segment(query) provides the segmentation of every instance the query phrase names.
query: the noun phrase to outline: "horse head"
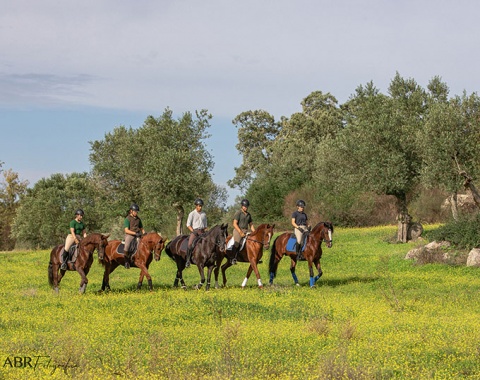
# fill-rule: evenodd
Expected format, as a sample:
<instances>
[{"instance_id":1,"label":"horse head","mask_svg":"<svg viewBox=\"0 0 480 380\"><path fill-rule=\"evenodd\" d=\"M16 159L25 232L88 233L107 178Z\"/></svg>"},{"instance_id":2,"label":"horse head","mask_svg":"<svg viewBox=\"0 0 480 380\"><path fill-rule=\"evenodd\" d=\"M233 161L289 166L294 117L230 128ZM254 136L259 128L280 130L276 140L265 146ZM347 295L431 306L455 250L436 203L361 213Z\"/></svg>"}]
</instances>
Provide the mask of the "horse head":
<instances>
[{"instance_id":1,"label":"horse head","mask_svg":"<svg viewBox=\"0 0 480 380\"><path fill-rule=\"evenodd\" d=\"M271 239L273 236L273 230L275 226L275 224L266 224L265 227L264 236L263 241L264 249L268 250L270 247L270 243Z\"/></svg>"},{"instance_id":2,"label":"horse head","mask_svg":"<svg viewBox=\"0 0 480 380\"><path fill-rule=\"evenodd\" d=\"M217 241L216 244L219 248L220 252L226 252L226 247L228 232L228 223L225 223L220 226L220 227L221 232L220 237L217 245Z\"/></svg>"},{"instance_id":3,"label":"horse head","mask_svg":"<svg viewBox=\"0 0 480 380\"><path fill-rule=\"evenodd\" d=\"M332 238L334 227L333 229L333 224L330 222L325 222L324 221L323 226L321 233L321 238L326 244L328 248L331 248L333 242Z\"/></svg>"},{"instance_id":4,"label":"horse head","mask_svg":"<svg viewBox=\"0 0 480 380\"><path fill-rule=\"evenodd\" d=\"M160 233L158 233L158 240L155 245L154 248L154 257L155 261L159 261L160 259L161 253L163 250L165 246L166 242L167 239L162 237Z\"/></svg>"},{"instance_id":5,"label":"horse head","mask_svg":"<svg viewBox=\"0 0 480 380\"><path fill-rule=\"evenodd\" d=\"M100 239L99 243L97 247L98 255L98 259L103 262L106 246L107 248L108 242L108 237L110 236L109 234L107 235L100 234Z\"/></svg>"}]
</instances>

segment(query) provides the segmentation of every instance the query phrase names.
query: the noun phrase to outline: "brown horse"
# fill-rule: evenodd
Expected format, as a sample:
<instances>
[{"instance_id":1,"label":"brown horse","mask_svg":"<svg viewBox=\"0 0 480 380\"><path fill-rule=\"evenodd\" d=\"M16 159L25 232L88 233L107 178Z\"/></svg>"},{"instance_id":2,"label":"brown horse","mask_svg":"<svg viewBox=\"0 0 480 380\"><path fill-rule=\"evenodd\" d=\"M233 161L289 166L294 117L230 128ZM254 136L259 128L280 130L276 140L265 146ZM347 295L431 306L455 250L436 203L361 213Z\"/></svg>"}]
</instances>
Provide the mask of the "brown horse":
<instances>
[{"instance_id":1,"label":"brown horse","mask_svg":"<svg viewBox=\"0 0 480 380\"><path fill-rule=\"evenodd\" d=\"M258 264L262 257L264 249L268 250L270 245L270 241L273 235L273 231L275 224L261 224L254 230L256 231L247 234L243 248L237 255L237 262L247 262L250 264L247 270L246 276L242 283L242 288L245 288L252 271L255 273L258 285L261 289L263 286L258 268ZM219 267L222 261L225 256L229 259L227 262L221 266L223 281L223 286L226 286L227 279L226 276L226 270L232 265L231 260L233 256L232 250L227 250L224 256L218 255L217 262L217 268ZM218 287L218 269L215 270L216 287Z\"/></svg>"},{"instance_id":2,"label":"brown horse","mask_svg":"<svg viewBox=\"0 0 480 380\"><path fill-rule=\"evenodd\" d=\"M322 251L321 244L324 240L328 248L332 248L332 243L333 225L329 222L320 222L309 233L303 248L303 256L308 262L310 278L310 287L313 287L323 273L321 269L320 260L322 256ZM273 285L273 280L276 275L278 264L284 255L288 255L291 259L291 265L290 270L294 281L297 286L300 286L295 271L297 260L297 255L294 246L292 245L293 241L289 242L292 232L285 232L277 237L274 241L269 262L270 281L270 285ZM318 275L314 277L313 264L318 269Z\"/></svg>"},{"instance_id":3,"label":"brown horse","mask_svg":"<svg viewBox=\"0 0 480 380\"><path fill-rule=\"evenodd\" d=\"M200 276L200 283L194 286L197 290L201 288L205 282L204 267L208 268L206 290L210 289L211 274L217 261L218 252L225 254L228 224L221 225L217 225L204 234L200 235L192 253L192 262L197 266ZM167 255L175 261L177 265L177 271L174 286L178 287L179 281L183 289L186 289L186 285L183 279L183 271L185 268L187 244L189 235L179 235L167 244L165 251Z\"/></svg>"},{"instance_id":4,"label":"brown horse","mask_svg":"<svg viewBox=\"0 0 480 380\"><path fill-rule=\"evenodd\" d=\"M81 277L79 292L82 294L85 293L88 282L87 275L93 262L93 253L96 248L98 254L99 260L103 260L105 249L108 244L108 239L109 235L105 235L98 233L93 233L88 235L80 241L78 249L78 255L75 262L70 262L67 264L70 271L77 271ZM50 260L48 268L48 275L49 283L58 294L59 289L59 285L66 271L60 269L62 262L61 253L64 245L58 245L52 249L50 256Z\"/></svg>"},{"instance_id":5,"label":"brown horse","mask_svg":"<svg viewBox=\"0 0 480 380\"><path fill-rule=\"evenodd\" d=\"M140 270L140 274L139 281L137 285L137 289L141 288L145 276L147 277L149 289L151 292L153 289L153 285L151 277L148 271L149 266L154 256L156 261L160 260L161 253L164 248L166 240L158 232L149 232L141 237L138 243L138 248L131 258L133 260L132 267L138 267ZM109 279L110 274L120 265L125 265L124 254L122 253L118 253L117 250L118 246L122 243L120 240L112 240L109 243L105 253L105 258L101 263L105 267L101 291L110 290Z\"/></svg>"}]
</instances>

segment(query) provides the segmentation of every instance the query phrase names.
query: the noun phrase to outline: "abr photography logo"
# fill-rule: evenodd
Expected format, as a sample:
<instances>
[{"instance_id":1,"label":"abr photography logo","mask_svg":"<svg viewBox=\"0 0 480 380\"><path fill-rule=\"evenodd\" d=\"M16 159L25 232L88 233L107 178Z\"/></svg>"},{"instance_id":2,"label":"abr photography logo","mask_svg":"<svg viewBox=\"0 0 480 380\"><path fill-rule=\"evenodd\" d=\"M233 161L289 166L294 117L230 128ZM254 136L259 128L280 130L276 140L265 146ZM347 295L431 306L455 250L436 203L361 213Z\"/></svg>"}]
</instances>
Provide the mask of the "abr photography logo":
<instances>
[{"instance_id":1,"label":"abr photography logo","mask_svg":"<svg viewBox=\"0 0 480 380\"><path fill-rule=\"evenodd\" d=\"M34 355L36 356L7 356L3 363L3 369L24 369L31 370L35 371L43 368L51 371L50 374L54 374L57 369L63 369L64 373L68 375L68 369L75 368L79 366L72 362L70 358L64 363L58 363L52 360L53 359L49 356Z\"/></svg>"}]
</instances>

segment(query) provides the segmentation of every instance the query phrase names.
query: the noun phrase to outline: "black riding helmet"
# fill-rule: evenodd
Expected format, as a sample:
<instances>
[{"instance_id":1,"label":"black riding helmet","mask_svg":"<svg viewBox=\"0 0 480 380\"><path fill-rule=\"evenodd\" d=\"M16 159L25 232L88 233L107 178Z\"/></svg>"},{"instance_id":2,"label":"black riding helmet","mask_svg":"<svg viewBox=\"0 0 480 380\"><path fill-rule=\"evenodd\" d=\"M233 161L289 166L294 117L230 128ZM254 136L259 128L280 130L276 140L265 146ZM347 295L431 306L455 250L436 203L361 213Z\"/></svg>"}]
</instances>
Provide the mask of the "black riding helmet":
<instances>
[{"instance_id":1,"label":"black riding helmet","mask_svg":"<svg viewBox=\"0 0 480 380\"><path fill-rule=\"evenodd\" d=\"M75 213L75 215L79 215L84 216L84 211L81 209L77 209Z\"/></svg>"},{"instance_id":2,"label":"black riding helmet","mask_svg":"<svg viewBox=\"0 0 480 380\"><path fill-rule=\"evenodd\" d=\"M204 204L203 200L199 198L197 198L194 203L195 205L199 205L203 206Z\"/></svg>"},{"instance_id":3,"label":"black riding helmet","mask_svg":"<svg viewBox=\"0 0 480 380\"><path fill-rule=\"evenodd\" d=\"M130 207L130 210L139 212L140 210L138 205L134 203L134 205L133 203Z\"/></svg>"},{"instance_id":4,"label":"black riding helmet","mask_svg":"<svg viewBox=\"0 0 480 380\"><path fill-rule=\"evenodd\" d=\"M247 207L249 207L250 204L248 200L247 199L243 199L241 202L241 205Z\"/></svg>"},{"instance_id":5,"label":"black riding helmet","mask_svg":"<svg viewBox=\"0 0 480 380\"><path fill-rule=\"evenodd\" d=\"M306 205L304 201L302 200L298 200L296 204L296 206L301 207L305 207Z\"/></svg>"}]
</instances>

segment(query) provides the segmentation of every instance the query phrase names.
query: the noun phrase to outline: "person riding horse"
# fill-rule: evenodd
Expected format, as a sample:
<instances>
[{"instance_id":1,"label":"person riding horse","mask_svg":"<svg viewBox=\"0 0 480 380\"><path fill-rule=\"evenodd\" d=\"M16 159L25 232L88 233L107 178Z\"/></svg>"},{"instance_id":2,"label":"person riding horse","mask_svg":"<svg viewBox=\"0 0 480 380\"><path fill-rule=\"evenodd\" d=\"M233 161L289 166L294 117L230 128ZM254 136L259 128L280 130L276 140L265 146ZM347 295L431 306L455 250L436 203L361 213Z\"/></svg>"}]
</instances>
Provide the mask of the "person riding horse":
<instances>
[{"instance_id":1,"label":"person riding horse","mask_svg":"<svg viewBox=\"0 0 480 380\"><path fill-rule=\"evenodd\" d=\"M198 198L194 201L195 209L190 212L188 216L186 225L190 233L187 250L185 268L188 268L190 265L194 242L196 238L205 232L207 227L207 218L206 214L202 209L204 203L202 199Z\"/></svg>"},{"instance_id":2,"label":"person riding horse","mask_svg":"<svg viewBox=\"0 0 480 380\"><path fill-rule=\"evenodd\" d=\"M145 233L141 219L138 217L138 213L140 210L138 205L134 203L131 206L124 221L124 230L125 234L124 241L124 250L125 268L128 269L130 268L130 261L132 252L130 252L130 246L132 242L135 238L141 237Z\"/></svg>"},{"instance_id":3,"label":"person riding horse","mask_svg":"<svg viewBox=\"0 0 480 380\"><path fill-rule=\"evenodd\" d=\"M251 232L254 232L255 230L252 220L251 214L247 211L250 204L246 198L241 201L241 209L236 212L233 219L233 233L234 245L232 249L232 257L233 257L231 261L232 265L236 265L237 261L237 256L240 250L241 246L241 242L250 228Z\"/></svg>"},{"instance_id":4,"label":"person riding horse","mask_svg":"<svg viewBox=\"0 0 480 380\"><path fill-rule=\"evenodd\" d=\"M61 254L62 259L61 270L68 270L67 262L69 257L69 251L74 242L77 246L77 250L79 242L82 238L86 237L85 225L83 222L84 211L81 209L77 209L75 213L75 218L69 223L70 230L70 234L66 238L63 250Z\"/></svg>"},{"instance_id":5,"label":"person riding horse","mask_svg":"<svg viewBox=\"0 0 480 380\"><path fill-rule=\"evenodd\" d=\"M308 220L307 214L304 211L306 205L303 200L298 200L296 204L297 210L292 213L291 223L295 230L293 231L297 241L296 246L297 260L300 258L303 244L304 242L304 236L305 232L309 231Z\"/></svg>"}]
</instances>

